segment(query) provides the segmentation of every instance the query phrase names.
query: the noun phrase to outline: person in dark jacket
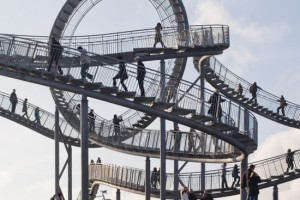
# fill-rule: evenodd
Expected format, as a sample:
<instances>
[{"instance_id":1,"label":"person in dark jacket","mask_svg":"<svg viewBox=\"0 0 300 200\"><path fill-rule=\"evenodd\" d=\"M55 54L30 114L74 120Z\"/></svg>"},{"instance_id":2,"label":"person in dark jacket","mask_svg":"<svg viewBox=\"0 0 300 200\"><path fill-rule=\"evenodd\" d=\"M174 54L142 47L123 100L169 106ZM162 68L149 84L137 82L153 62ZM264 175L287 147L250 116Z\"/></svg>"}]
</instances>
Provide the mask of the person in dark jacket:
<instances>
[{"instance_id":1,"label":"person in dark jacket","mask_svg":"<svg viewBox=\"0 0 300 200\"><path fill-rule=\"evenodd\" d=\"M277 115L279 115L279 111L281 108L282 115L285 116L285 108L287 105L286 101L283 95L282 94L279 100L276 100L280 102L280 105L277 109Z\"/></svg>"},{"instance_id":2,"label":"person in dark jacket","mask_svg":"<svg viewBox=\"0 0 300 200\"><path fill-rule=\"evenodd\" d=\"M91 132L95 132L95 116L94 111L92 108L88 114L89 127L89 131Z\"/></svg>"},{"instance_id":3,"label":"person in dark jacket","mask_svg":"<svg viewBox=\"0 0 300 200\"><path fill-rule=\"evenodd\" d=\"M197 196L194 194L192 189L190 189L189 192L188 196L189 200L197 200Z\"/></svg>"},{"instance_id":4,"label":"person in dark jacket","mask_svg":"<svg viewBox=\"0 0 300 200\"><path fill-rule=\"evenodd\" d=\"M26 115L27 119L29 119L28 112L27 113L28 107L27 102L28 104L28 100L26 97L24 101L23 100L23 105L22 112L23 112L25 113L21 116L24 117L25 117Z\"/></svg>"},{"instance_id":5,"label":"person in dark jacket","mask_svg":"<svg viewBox=\"0 0 300 200\"><path fill-rule=\"evenodd\" d=\"M122 116L118 117L115 113L113 120L114 128L114 132L115 136L119 136L120 134L120 122L123 121L121 117Z\"/></svg>"},{"instance_id":6,"label":"person in dark jacket","mask_svg":"<svg viewBox=\"0 0 300 200\"><path fill-rule=\"evenodd\" d=\"M156 27L155 28L155 41L153 47L156 48L156 44L159 43L161 43L162 47L165 48L166 48L162 40L162 36L161 31L162 31L162 27L161 23L157 23Z\"/></svg>"},{"instance_id":7,"label":"person in dark jacket","mask_svg":"<svg viewBox=\"0 0 300 200\"><path fill-rule=\"evenodd\" d=\"M127 78L128 80L128 76L127 74L125 62L123 61L123 57L119 55L117 58L119 63L119 70L118 74L114 77L113 78L113 86L116 87L116 79L120 79L120 82L123 88L126 92L128 91L126 86L124 82Z\"/></svg>"},{"instance_id":8,"label":"person in dark jacket","mask_svg":"<svg viewBox=\"0 0 300 200\"><path fill-rule=\"evenodd\" d=\"M145 96L144 84L144 80L146 72L145 66L141 60L140 57L137 56L135 59L135 60L137 63L137 78L139 86L139 88L141 92L141 96Z\"/></svg>"},{"instance_id":9,"label":"person in dark jacket","mask_svg":"<svg viewBox=\"0 0 300 200\"><path fill-rule=\"evenodd\" d=\"M220 93L219 95L219 90L216 90L210 98L208 102L208 103L212 104L211 105L208 111L208 114L210 114L214 117L218 118L219 122L221 122L222 113L221 102L225 102L225 100L221 98Z\"/></svg>"},{"instance_id":10,"label":"person in dark jacket","mask_svg":"<svg viewBox=\"0 0 300 200\"><path fill-rule=\"evenodd\" d=\"M258 185L261 181L261 179L256 172L253 171L250 176L249 180L248 191L248 196L247 200L258 200L259 191L259 187Z\"/></svg>"},{"instance_id":11,"label":"person in dark jacket","mask_svg":"<svg viewBox=\"0 0 300 200\"><path fill-rule=\"evenodd\" d=\"M252 98L248 101L252 102L254 99L254 104L257 104L257 90L260 89L261 89L258 85L257 87L257 83L255 81L250 87L250 89L249 90L252 96Z\"/></svg>"},{"instance_id":12,"label":"person in dark jacket","mask_svg":"<svg viewBox=\"0 0 300 200\"><path fill-rule=\"evenodd\" d=\"M238 166L239 165L235 164L232 172L232 176L234 179L232 184L231 187L232 189L235 185L235 184L237 180L237 185L236 183L237 187L240 183L240 179Z\"/></svg>"},{"instance_id":13,"label":"person in dark jacket","mask_svg":"<svg viewBox=\"0 0 300 200\"><path fill-rule=\"evenodd\" d=\"M63 72L59 64L60 59L61 61L62 56L63 48L59 42L54 38L56 37L52 37L51 40L50 58L49 65L47 71L50 72L52 65L53 61L55 61L55 64L60 74L63 75Z\"/></svg>"},{"instance_id":14,"label":"person in dark jacket","mask_svg":"<svg viewBox=\"0 0 300 200\"><path fill-rule=\"evenodd\" d=\"M12 107L11 112L14 113L15 113L16 106L18 102L18 99L16 94L16 90L14 88L13 91L10 96L10 101L12 105Z\"/></svg>"},{"instance_id":15,"label":"person in dark jacket","mask_svg":"<svg viewBox=\"0 0 300 200\"><path fill-rule=\"evenodd\" d=\"M158 176L158 172L156 167L154 167L152 172L151 175L150 179L152 188L156 189L157 187Z\"/></svg>"},{"instance_id":16,"label":"person in dark jacket","mask_svg":"<svg viewBox=\"0 0 300 200\"><path fill-rule=\"evenodd\" d=\"M289 170L289 169L293 170L294 168L294 163L293 165L294 161L294 155L295 151L292 152L291 149L288 149L286 156L286 160L287 166L286 174Z\"/></svg>"},{"instance_id":17,"label":"person in dark jacket","mask_svg":"<svg viewBox=\"0 0 300 200\"><path fill-rule=\"evenodd\" d=\"M204 190L204 192L201 198L201 200L213 200L213 198L211 194L209 194L207 190Z\"/></svg>"}]
</instances>

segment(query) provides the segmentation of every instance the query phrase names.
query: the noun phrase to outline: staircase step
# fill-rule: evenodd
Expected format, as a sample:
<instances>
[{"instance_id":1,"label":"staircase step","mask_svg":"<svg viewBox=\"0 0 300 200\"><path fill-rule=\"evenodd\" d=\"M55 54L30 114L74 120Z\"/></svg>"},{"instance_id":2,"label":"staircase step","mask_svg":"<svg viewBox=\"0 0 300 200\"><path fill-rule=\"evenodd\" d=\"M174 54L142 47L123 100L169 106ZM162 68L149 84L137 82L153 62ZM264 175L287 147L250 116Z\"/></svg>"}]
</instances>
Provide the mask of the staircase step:
<instances>
[{"instance_id":1,"label":"staircase step","mask_svg":"<svg viewBox=\"0 0 300 200\"><path fill-rule=\"evenodd\" d=\"M68 76L58 75L54 78L57 80L64 83L68 83L69 82L71 78Z\"/></svg>"},{"instance_id":2,"label":"staircase step","mask_svg":"<svg viewBox=\"0 0 300 200\"><path fill-rule=\"evenodd\" d=\"M144 126L140 124L134 124L131 126L138 128L144 128Z\"/></svg>"},{"instance_id":3,"label":"staircase step","mask_svg":"<svg viewBox=\"0 0 300 200\"><path fill-rule=\"evenodd\" d=\"M154 105L153 103L152 107L160 109L167 109L175 105L174 103L162 102L154 102Z\"/></svg>"},{"instance_id":4,"label":"staircase step","mask_svg":"<svg viewBox=\"0 0 300 200\"><path fill-rule=\"evenodd\" d=\"M117 97L128 98L134 98L136 94L136 92L132 91L133 92L119 91L121 92L117 92Z\"/></svg>"},{"instance_id":5,"label":"staircase step","mask_svg":"<svg viewBox=\"0 0 300 200\"><path fill-rule=\"evenodd\" d=\"M42 76L42 75L45 71L33 69L34 70L32 70L28 73L35 76Z\"/></svg>"},{"instance_id":6,"label":"staircase step","mask_svg":"<svg viewBox=\"0 0 300 200\"><path fill-rule=\"evenodd\" d=\"M143 116L142 119L147 121L148 120L152 119L151 118L150 116Z\"/></svg>"},{"instance_id":7,"label":"staircase step","mask_svg":"<svg viewBox=\"0 0 300 200\"><path fill-rule=\"evenodd\" d=\"M178 108L173 108L171 112L176 114L179 115L187 115L195 112L195 110L194 109L190 109Z\"/></svg>"},{"instance_id":8,"label":"staircase step","mask_svg":"<svg viewBox=\"0 0 300 200\"><path fill-rule=\"evenodd\" d=\"M142 124L144 124L148 122L143 120L142 120L138 120L137 123Z\"/></svg>"},{"instance_id":9,"label":"staircase step","mask_svg":"<svg viewBox=\"0 0 300 200\"><path fill-rule=\"evenodd\" d=\"M284 178L284 175L271 175L271 178L274 179L280 179Z\"/></svg>"},{"instance_id":10,"label":"staircase step","mask_svg":"<svg viewBox=\"0 0 300 200\"><path fill-rule=\"evenodd\" d=\"M199 121L205 123L203 122L207 122L215 120L215 118L208 116L203 115L199 115L195 114L196 115L193 115L191 119Z\"/></svg>"},{"instance_id":11,"label":"staircase step","mask_svg":"<svg viewBox=\"0 0 300 200\"><path fill-rule=\"evenodd\" d=\"M115 87L109 87L103 86L105 87L101 87L100 90L102 92L108 94L117 93L118 91L119 90Z\"/></svg>"},{"instance_id":12,"label":"staircase step","mask_svg":"<svg viewBox=\"0 0 300 200\"><path fill-rule=\"evenodd\" d=\"M134 102L141 103L153 103L155 99L155 97L143 97L139 96L141 97L136 97L134 98Z\"/></svg>"},{"instance_id":13,"label":"staircase step","mask_svg":"<svg viewBox=\"0 0 300 200\"><path fill-rule=\"evenodd\" d=\"M42 75L43 78L51 80L54 80L55 78L54 74L48 72L44 72Z\"/></svg>"}]
</instances>

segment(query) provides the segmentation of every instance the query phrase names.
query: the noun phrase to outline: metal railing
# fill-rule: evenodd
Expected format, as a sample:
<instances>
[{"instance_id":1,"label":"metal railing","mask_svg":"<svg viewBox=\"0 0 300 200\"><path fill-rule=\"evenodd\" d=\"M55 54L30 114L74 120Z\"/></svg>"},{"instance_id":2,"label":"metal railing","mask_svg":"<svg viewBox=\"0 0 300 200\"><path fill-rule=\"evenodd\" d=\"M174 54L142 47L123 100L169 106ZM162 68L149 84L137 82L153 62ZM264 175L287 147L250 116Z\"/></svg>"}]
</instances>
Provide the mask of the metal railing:
<instances>
[{"instance_id":1,"label":"metal railing","mask_svg":"<svg viewBox=\"0 0 300 200\"><path fill-rule=\"evenodd\" d=\"M26 119L37 126L40 126L47 129L54 134L55 128L55 117L53 114L46 111L40 108L39 107L40 125L39 123L33 121L36 119L35 114L35 109L38 107L27 102L27 112L29 119L25 116L23 117L24 112L22 110L24 101L20 99L18 99L18 103L17 103L15 111L15 115L16 115L20 116L19 117L15 119L17 120L22 117ZM79 139L79 135L78 132L63 119L59 118L59 126L63 135L70 138L75 139ZM0 107L5 110L11 113L12 105L10 101L10 95L0 92Z\"/></svg>"},{"instance_id":2,"label":"metal railing","mask_svg":"<svg viewBox=\"0 0 300 200\"><path fill-rule=\"evenodd\" d=\"M109 184L130 189L144 191L145 187L145 171L143 170L129 167L112 165L89 165L89 179L92 181L98 181ZM266 159L251 163L255 165L255 172L260 176L262 180L270 180L271 182L272 177L276 177L280 175L284 176L287 168L286 159L286 153L281 155L277 156ZM190 172L188 173L182 173L178 174L179 181L181 186L186 186L193 189L195 191L201 191L201 172ZM205 190L218 190L222 188L221 165L220 166L220 170L211 170L205 172ZM166 190L170 191L179 192L174 190L174 174L170 173L166 173ZM294 156L294 169L300 170L300 151L296 150ZM233 182L232 171L233 167L229 168L226 168L226 177L229 188ZM159 190L159 181L156 186ZM152 192L156 190L152 188ZM242 178L239 182L242 183ZM282 179L284 183L284 178L282 178Z\"/></svg>"},{"instance_id":3,"label":"metal railing","mask_svg":"<svg viewBox=\"0 0 300 200\"><path fill-rule=\"evenodd\" d=\"M225 84L229 85L230 88L237 89L239 83L242 85L243 89L243 93L242 95L249 98L253 98L250 92L250 87L252 84L232 72L223 65L214 57L210 57L209 59L209 63L208 67L212 69L217 76L218 76L220 80L224 81ZM274 113L277 113L277 109L280 105L280 97L274 95L266 91L261 88L258 88L257 93L257 103L265 108L266 108ZM285 116L290 119L292 119L298 121L300 120L300 108L297 104L287 101L287 105L285 108ZM279 115L280 113L281 115L281 109L280 111ZM260 86L259 84L258 82L258 86Z\"/></svg>"},{"instance_id":4,"label":"metal railing","mask_svg":"<svg viewBox=\"0 0 300 200\"><path fill-rule=\"evenodd\" d=\"M156 101L160 101L160 93L163 93L163 96L171 97L176 96L176 98L170 98L166 100L171 103L178 103L179 108L194 110L194 114L207 113L202 111L203 108L208 110L210 104L207 103L207 98L212 95L212 91L206 90L205 93L205 102L202 102L199 97L199 92L201 88L197 85L192 86L192 83L167 75L165 77L166 82L177 82L177 87L167 84L165 88L161 88L160 81L161 76L160 72L147 68L147 73L144 82L146 97L155 97ZM48 44L36 41L27 40L9 36L1 36L0 40L3 47L3 51L0 55L1 59L0 63L25 68L29 70L43 70L48 67L48 56L49 48ZM221 119L223 123L237 127L241 133L246 135L256 140L257 136L257 123L255 118L251 113L249 116L250 121L248 130L243 126L244 116L248 115L248 111L235 104L230 101L224 101L222 105L223 114ZM93 59L92 65L88 72L94 75L92 82L95 83L101 83L105 86L112 87L112 78L118 73L118 66L116 66L117 60L112 58L91 53L89 54ZM79 52L75 49L64 47L63 57L60 64L65 74L70 75L76 79L80 78ZM137 66L130 63L126 63L128 78L125 83L129 91L139 91L136 79L137 70ZM175 100L180 98L180 102L175 102L178 100ZM199 106L203 104L206 106Z\"/></svg>"}]
</instances>

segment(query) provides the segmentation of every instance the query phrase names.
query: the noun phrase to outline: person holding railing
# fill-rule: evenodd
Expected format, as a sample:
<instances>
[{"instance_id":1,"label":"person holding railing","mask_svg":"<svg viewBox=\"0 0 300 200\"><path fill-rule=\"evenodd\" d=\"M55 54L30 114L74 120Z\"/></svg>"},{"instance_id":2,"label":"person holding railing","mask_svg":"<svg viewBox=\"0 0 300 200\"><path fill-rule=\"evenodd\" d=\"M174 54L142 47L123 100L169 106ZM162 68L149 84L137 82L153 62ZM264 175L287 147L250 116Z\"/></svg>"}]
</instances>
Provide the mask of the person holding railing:
<instances>
[{"instance_id":1,"label":"person holding railing","mask_svg":"<svg viewBox=\"0 0 300 200\"><path fill-rule=\"evenodd\" d=\"M22 112L24 112L24 115L23 113L22 117L26 116L27 118L28 119L29 119L28 112L27 114L28 107L27 102L28 104L28 100L26 97L24 101L23 100L23 105Z\"/></svg>"},{"instance_id":2,"label":"person holding railing","mask_svg":"<svg viewBox=\"0 0 300 200\"><path fill-rule=\"evenodd\" d=\"M294 161L294 155L295 151L292 152L291 149L288 149L286 156L287 169L286 172L287 174L290 168L292 171L294 168L294 163L293 165Z\"/></svg>"},{"instance_id":3,"label":"person holding railing","mask_svg":"<svg viewBox=\"0 0 300 200\"><path fill-rule=\"evenodd\" d=\"M114 77L113 78L113 86L116 87L116 79L120 79L120 82L123 88L126 92L128 91L126 85L124 83L125 80L128 79L128 75L127 74L125 62L123 61L123 57L120 55L118 55L117 60L118 58L119 66L119 70L118 74Z\"/></svg>"},{"instance_id":4,"label":"person holding railing","mask_svg":"<svg viewBox=\"0 0 300 200\"><path fill-rule=\"evenodd\" d=\"M257 104L257 90L262 88L259 87L259 85L258 87L256 82L255 82L250 86L249 90L250 94L251 92L252 98L248 101L251 102L254 100L254 104Z\"/></svg>"},{"instance_id":5,"label":"person holding railing","mask_svg":"<svg viewBox=\"0 0 300 200\"><path fill-rule=\"evenodd\" d=\"M163 48L166 48L162 40L162 36L161 31L162 31L162 27L161 23L157 23L156 27L155 28L155 39L154 48L156 48L156 44L160 42Z\"/></svg>"},{"instance_id":6,"label":"person holding railing","mask_svg":"<svg viewBox=\"0 0 300 200\"><path fill-rule=\"evenodd\" d=\"M144 97L145 95L144 84L144 80L146 72L145 66L141 60L142 59L138 56L134 58L137 63L137 78L139 86L139 88L141 92L141 96Z\"/></svg>"},{"instance_id":7,"label":"person holding railing","mask_svg":"<svg viewBox=\"0 0 300 200\"><path fill-rule=\"evenodd\" d=\"M39 111L40 113L39 107L36 107L35 110L35 118L34 122L39 123L37 124L41 124L40 120L40 116Z\"/></svg>"},{"instance_id":8,"label":"person holding railing","mask_svg":"<svg viewBox=\"0 0 300 200\"><path fill-rule=\"evenodd\" d=\"M10 100L12 107L11 112L14 113L15 113L16 106L18 102L18 99L16 94L16 90L14 88L13 91L10 96Z\"/></svg>"},{"instance_id":9,"label":"person holding railing","mask_svg":"<svg viewBox=\"0 0 300 200\"><path fill-rule=\"evenodd\" d=\"M122 117L121 116L119 117L115 114L113 119L114 129L114 136L119 136L120 134L120 122L123 121Z\"/></svg>"},{"instance_id":10,"label":"person holding railing","mask_svg":"<svg viewBox=\"0 0 300 200\"><path fill-rule=\"evenodd\" d=\"M51 37L50 55L50 59L49 64L47 71L50 72L52 65L53 61L55 61L55 64L60 74L63 75L63 72L59 64L60 59L61 61L62 56L63 48L59 42L57 41L55 37Z\"/></svg>"},{"instance_id":11,"label":"person holding railing","mask_svg":"<svg viewBox=\"0 0 300 200\"><path fill-rule=\"evenodd\" d=\"M86 50L80 46L76 49L80 52L80 58L81 72L81 76L82 80L85 80L86 76L87 77L91 80L93 79L93 75L87 72L91 63L91 59Z\"/></svg>"},{"instance_id":12,"label":"person holding railing","mask_svg":"<svg viewBox=\"0 0 300 200\"><path fill-rule=\"evenodd\" d=\"M279 111L281 108L282 115L285 116L285 108L287 105L286 101L283 95L282 94L279 100L276 100L280 102L280 105L277 109L277 115L279 115Z\"/></svg>"}]
</instances>

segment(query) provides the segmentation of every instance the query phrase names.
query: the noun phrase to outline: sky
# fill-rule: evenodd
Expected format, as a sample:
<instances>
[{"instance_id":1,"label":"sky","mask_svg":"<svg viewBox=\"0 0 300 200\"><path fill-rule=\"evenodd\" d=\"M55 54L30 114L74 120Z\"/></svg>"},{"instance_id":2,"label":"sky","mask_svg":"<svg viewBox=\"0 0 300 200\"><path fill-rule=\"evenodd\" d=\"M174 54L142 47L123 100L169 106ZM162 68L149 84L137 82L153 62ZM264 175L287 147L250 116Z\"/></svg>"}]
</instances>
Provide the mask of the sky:
<instances>
[{"instance_id":1,"label":"sky","mask_svg":"<svg viewBox=\"0 0 300 200\"><path fill-rule=\"evenodd\" d=\"M221 0L185 0L184 2L190 25L221 24L230 25L230 48L217 57L225 66L238 75L250 82L256 81L261 88L278 96L283 94L288 101L298 103L300 96L296 88L300 83L299 75L300 71L298 57L300 50L300 37L299 12L300 2L296 0L289 0L288 3L281 1L253 0L233 0L229 1ZM0 118L1 133L0 148L0 191L1 199L49 199L54 193L54 141L4 118ZM148 28L153 28L159 19L154 9L149 1L133 0L120 1L116 0L102 0L84 19L78 28L77 35L117 32ZM53 23L65 1L61 0L32 0L22 1L14 0L2 1L0 11L0 33L39 35L49 35ZM287 127L256 115L258 122L258 137L259 143L258 150L249 157L249 162L258 160L285 153L288 148L299 149L300 134L299 130ZM20 81L0 76L0 91L10 93L14 87L19 98L28 98L29 102L54 113L55 106L48 88ZM89 150L89 157L96 159L99 155L104 163L111 163L138 168L145 168L145 158L115 152L102 148ZM73 147L73 199L78 196L80 189L80 149ZM297 199L299 195L298 186L300 181L296 180L279 186L279 199ZM120 112L127 109L105 103L89 99L90 105L95 108L95 112L110 119L113 114L111 110ZM183 79L193 80L197 77L190 58ZM121 200L138 200L144 197L121 191ZM261 190L260 199L272 199L272 189ZM198 171L200 163L189 163L184 171ZM60 157L61 167L67 157L63 145L60 145L61 152ZM115 199L115 190L101 185L100 189L108 189L108 197ZM61 180L61 187L67 194L67 178L64 174ZM151 167L159 165L159 159L151 159ZM160 126L158 120L148 128L156 129ZM238 200L239 196L220 198L224 200ZM220 164L209 165L213 169L220 169ZM167 128L171 127L173 123L167 122ZM172 166L172 162L167 162L167 166Z\"/></svg>"}]
</instances>

